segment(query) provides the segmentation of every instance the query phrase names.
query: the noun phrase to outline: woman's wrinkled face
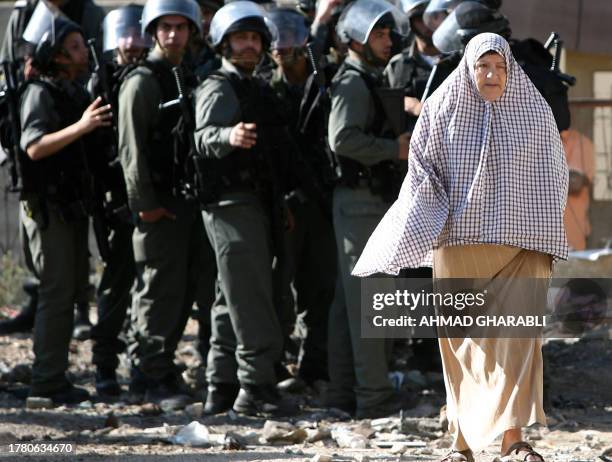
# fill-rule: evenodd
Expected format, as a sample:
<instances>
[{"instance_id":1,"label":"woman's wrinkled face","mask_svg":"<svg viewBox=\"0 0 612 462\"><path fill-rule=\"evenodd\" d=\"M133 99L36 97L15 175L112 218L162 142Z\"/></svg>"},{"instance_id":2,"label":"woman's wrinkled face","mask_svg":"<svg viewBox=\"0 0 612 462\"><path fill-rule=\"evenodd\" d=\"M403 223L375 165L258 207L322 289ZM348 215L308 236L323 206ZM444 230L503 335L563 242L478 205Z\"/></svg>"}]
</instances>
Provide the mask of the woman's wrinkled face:
<instances>
[{"instance_id":1,"label":"woman's wrinkled face","mask_svg":"<svg viewBox=\"0 0 612 462\"><path fill-rule=\"evenodd\" d=\"M483 99L487 101L494 101L499 99L504 92L506 86L507 76L507 68L505 58L496 52L491 51L486 53L477 60L474 66L474 72L477 89Z\"/></svg>"}]
</instances>

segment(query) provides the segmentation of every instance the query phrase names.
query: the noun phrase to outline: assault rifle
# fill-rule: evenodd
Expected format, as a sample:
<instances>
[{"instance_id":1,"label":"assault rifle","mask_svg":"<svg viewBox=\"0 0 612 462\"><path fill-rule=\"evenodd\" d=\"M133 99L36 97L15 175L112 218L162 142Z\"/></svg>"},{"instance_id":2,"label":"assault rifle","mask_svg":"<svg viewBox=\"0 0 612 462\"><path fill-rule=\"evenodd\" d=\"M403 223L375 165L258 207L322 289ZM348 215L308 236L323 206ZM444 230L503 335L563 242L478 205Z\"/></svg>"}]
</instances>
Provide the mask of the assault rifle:
<instances>
[{"instance_id":1,"label":"assault rifle","mask_svg":"<svg viewBox=\"0 0 612 462\"><path fill-rule=\"evenodd\" d=\"M211 196L212 192L207 190L211 185L204 178L194 139L195 123L190 96L186 91L181 66L174 66L172 70L177 89L177 98L173 100L160 103L159 108L163 110L178 106L181 112L182 123L173 129L174 135L183 139L187 138L189 143L189 152L186 158L180 157L179 149L175 149L174 169L183 169L182 175L173 171L173 176L175 180L175 194L181 194L189 200L199 200L203 203L208 201ZM192 184L189 179L194 179Z\"/></svg>"},{"instance_id":2,"label":"assault rifle","mask_svg":"<svg viewBox=\"0 0 612 462\"><path fill-rule=\"evenodd\" d=\"M2 105L3 119L0 125L0 137L3 149L6 154L6 158L0 161L0 165L8 164L10 178L9 191L14 192L21 192L22 186L20 167L20 137L19 98L16 75L16 71L14 63L7 61L3 61L1 65L4 77L4 88L0 93L0 107Z\"/></svg>"},{"instance_id":3,"label":"assault rifle","mask_svg":"<svg viewBox=\"0 0 612 462\"><path fill-rule=\"evenodd\" d=\"M306 46L307 55L312 69L312 74L305 85L304 96L301 102L298 120L298 129L300 134L304 135L308 128L311 119L316 110L322 106L324 98L328 91L326 78L319 66L313 52L312 46L309 42ZM342 174L340 163L336 155L332 150L328 148L327 153L329 164L335 177L334 180L341 178ZM316 93L309 105L308 103L313 85L316 85Z\"/></svg>"},{"instance_id":4,"label":"assault rifle","mask_svg":"<svg viewBox=\"0 0 612 462\"><path fill-rule=\"evenodd\" d=\"M576 77L564 73L560 71L560 60L561 54L563 47L563 41L560 37L558 33L552 31L544 46L548 52L553 48L554 48L553 58L550 70L556 74L558 78L570 86L574 86L576 82Z\"/></svg>"}]
</instances>

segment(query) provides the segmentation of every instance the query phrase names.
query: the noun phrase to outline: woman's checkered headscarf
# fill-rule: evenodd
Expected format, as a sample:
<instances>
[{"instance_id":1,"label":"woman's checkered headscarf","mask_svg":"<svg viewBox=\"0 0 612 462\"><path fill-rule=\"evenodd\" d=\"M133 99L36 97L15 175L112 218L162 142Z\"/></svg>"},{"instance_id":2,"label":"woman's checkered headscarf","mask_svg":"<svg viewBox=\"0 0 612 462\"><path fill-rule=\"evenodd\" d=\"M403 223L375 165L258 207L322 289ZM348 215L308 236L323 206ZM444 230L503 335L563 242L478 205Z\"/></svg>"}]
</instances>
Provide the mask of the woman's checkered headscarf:
<instances>
[{"instance_id":1,"label":"woman's checkered headscarf","mask_svg":"<svg viewBox=\"0 0 612 462\"><path fill-rule=\"evenodd\" d=\"M403 268L431 265L431 250L438 247L478 243L502 244L549 253L556 258L567 258L567 245L563 222L563 214L567 193L567 166L561 141L551 109L516 61L505 39L495 34L484 32L471 40L458 67L425 103L411 139L408 172L398 199L389 210L371 237L352 274L362 276L380 272L396 274ZM474 69L475 62L488 51L495 51L505 58L507 67L506 87L502 96L494 102L487 102L480 95L475 84Z\"/></svg>"}]
</instances>

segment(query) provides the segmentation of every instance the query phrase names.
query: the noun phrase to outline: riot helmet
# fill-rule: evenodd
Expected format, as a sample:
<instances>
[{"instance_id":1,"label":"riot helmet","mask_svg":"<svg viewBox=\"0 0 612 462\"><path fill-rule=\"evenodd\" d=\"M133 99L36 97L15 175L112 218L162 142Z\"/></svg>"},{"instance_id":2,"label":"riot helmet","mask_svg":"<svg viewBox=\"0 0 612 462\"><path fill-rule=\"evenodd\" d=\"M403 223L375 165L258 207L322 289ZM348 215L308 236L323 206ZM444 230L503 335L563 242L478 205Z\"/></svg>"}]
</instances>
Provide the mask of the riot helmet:
<instances>
[{"instance_id":1,"label":"riot helmet","mask_svg":"<svg viewBox=\"0 0 612 462\"><path fill-rule=\"evenodd\" d=\"M411 31L417 38L425 43L427 47L433 49L432 32L424 23L423 19L423 15L430 1L431 0L401 0L401 4L402 10L406 15L409 21Z\"/></svg>"},{"instance_id":2,"label":"riot helmet","mask_svg":"<svg viewBox=\"0 0 612 462\"><path fill-rule=\"evenodd\" d=\"M305 58L305 48L309 35L309 31L306 25L306 19L302 14L295 10L287 8L272 9L268 14L269 19L276 27L278 34L271 44L272 53L272 57L279 66L291 66L298 62L301 56Z\"/></svg>"},{"instance_id":3,"label":"riot helmet","mask_svg":"<svg viewBox=\"0 0 612 462\"><path fill-rule=\"evenodd\" d=\"M309 31L306 25L305 18L298 11L286 8L272 10L268 14L268 18L276 27L278 34L271 44L272 49L302 48L306 43L309 36Z\"/></svg>"},{"instance_id":4,"label":"riot helmet","mask_svg":"<svg viewBox=\"0 0 612 462\"><path fill-rule=\"evenodd\" d=\"M134 47L143 48L148 48L152 46L151 36L147 33L143 34L140 22L143 10L143 5L130 4L125 6L111 11L105 16L103 24L103 51L108 52L117 49L121 44L127 40L131 40Z\"/></svg>"},{"instance_id":5,"label":"riot helmet","mask_svg":"<svg viewBox=\"0 0 612 462\"><path fill-rule=\"evenodd\" d=\"M455 7L462 0L432 0L424 11L423 18L425 24L430 30L435 31L447 17L451 9Z\"/></svg>"},{"instance_id":6,"label":"riot helmet","mask_svg":"<svg viewBox=\"0 0 612 462\"><path fill-rule=\"evenodd\" d=\"M444 19L456 8L462 3L464 3L466 0L431 0L423 15L424 23L434 32L441 24ZM476 1L493 10L498 10L501 6L503 0L467 0L469 1Z\"/></svg>"},{"instance_id":7,"label":"riot helmet","mask_svg":"<svg viewBox=\"0 0 612 462\"><path fill-rule=\"evenodd\" d=\"M363 45L367 43L369 37L372 30L376 27L388 27L395 33L400 36L404 36L408 34L409 28L406 18L395 6L384 0L357 0L346 7L339 19L336 27L337 33L342 42L346 44L353 40Z\"/></svg>"},{"instance_id":8,"label":"riot helmet","mask_svg":"<svg viewBox=\"0 0 612 462\"><path fill-rule=\"evenodd\" d=\"M401 9L404 13L410 19L415 16L422 15L430 2L430 0L400 0Z\"/></svg>"},{"instance_id":9,"label":"riot helmet","mask_svg":"<svg viewBox=\"0 0 612 462\"><path fill-rule=\"evenodd\" d=\"M81 28L67 17L58 9L53 5L44 0L40 0L37 5L24 31L22 38L33 47L33 53L32 57L33 65L42 72L46 72L50 68L54 55L61 50L64 39L72 32L78 32L83 34Z\"/></svg>"},{"instance_id":10,"label":"riot helmet","mask_svg":"<svg viewBox=\"0 0 612 462\"><path fill-rule=\"evenodd\" d=\"M147 0L143 10L141 20L142 34L148 33L152 36L155 35L153 30L154 24L160 17L164 16L175 15L184 17L189 20L200 35L202 32L202 26L200 6L195 0Z\"/></svg>"},{"instance_id":11,"label":"riot helmet","mask_svg":"<svg viewBox=\"0 0 612 462\"><path fill-rule=\"evenodd\" d=\"M252 31L260 34L264 48L267 48L277 35L276 27L266 16L265 10L259 4L246 0L238 0L227 4L217 11L211 23L210 30L210 39L213 47L219 47L227 35L234 32L245 31Z\"/></svg>"},{"instance_id":12,"label":"riot helmet","mask_svg":"<svg viewBox=\"0 0 612 462\"><path fill-rule=\"evenodd\" d=\"M508 19L499 12L487 7L483 4L475 1L466 1L457 6L434 33L433 36L434 45L442 52L447 53L462 51L470 40L475 36L481 33L490 32L509 38L511 34Z\"/></svg>"}]
</instances>

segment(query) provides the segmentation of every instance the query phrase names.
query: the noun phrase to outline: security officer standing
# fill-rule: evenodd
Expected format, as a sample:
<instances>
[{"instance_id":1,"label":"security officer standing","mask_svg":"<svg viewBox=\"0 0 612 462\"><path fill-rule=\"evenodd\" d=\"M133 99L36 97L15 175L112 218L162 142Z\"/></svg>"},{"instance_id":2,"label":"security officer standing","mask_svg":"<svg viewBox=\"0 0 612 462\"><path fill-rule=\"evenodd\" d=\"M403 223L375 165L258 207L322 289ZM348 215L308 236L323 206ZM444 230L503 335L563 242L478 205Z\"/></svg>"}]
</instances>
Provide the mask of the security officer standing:
<instances>
[{"instance_id":1,"label":"security officer standing","mask_svg":"<svg viewBox=\"0 0 612 462\"><path fill-rule=\"evenodd\" d=\"M297 146L289 152L295 156L296 174L292 178L287 199L295 224L293 230L286 234L288 246L280 279L292 284L297 298L297 308L306 334L298 358L297 377L309 385L319 380L328 380L327 365L327 323L330 305L334 295L336 275L336 252L335 239L331 217L331 200L334 181L334 173L326 151L326 114L329 102L325 91L326 79L323 69L317 69L319 80L315 76L306 52L306 43L309 33L303 16L294 9L277 9L269 12L269 17L278 30L278 38L272 42L272 58L278 66L273 72L270 84L279 99L283 101L284 117L287 121ZM295 310L290 285L278 288L282 295L278 308L289 312L279 315L285 336L292 332L295 321Z\"/></svg>"},{"instance_id":2,"label":"security officer standing","mask_svg":"<svg viewBox=\"0 0 612 462\"><path fill-rule=\"evenodd\" d=\"M14 64L17 70L17 77L19 81L35 77L38 71L32 67L32 45L21 39L25 28L40 0L17 0L8 22L0 51L0 61L8 61ZM48 0L48 6L57 8L80 27L86 40L94 37L99 44L100 25L105 12L91 0ZM33 327L38 295L38 282L35 278L23 285L24 289L30 297L30 301L26 304L15 318L0 322L0 334L6 334L17 332L27 332ZM79 295L76 302L76 317L74 337L78 339L89 338L91 326L88 313L89 309L89 273L84 271L79 284ZM79 78L84 80L86 72Z\"/></svg>"},{"instance_id":3,"label":"security officer standing","mask_svg":"<svg viewBox=\"0 0 612 462\"><path fill-rule=\"evenodd\" d=\"M275 365L280 359L282 336L273 300L272 261L281 241L284 223L281 179L285 178L284 156L275 145L275 135L281 122L274 118L276 103L268 86L253 74L272 38L263 9L251 1L236 1L226 5L215 14L211 24L211 44L222 56L222 68L205 81L198 90L196 102L196 143L198 151L204 160L203 170L210 172L211 189L203 199L205 227L216 254L219 292L212 310L212 337L207 369L209 387L204 413L220 413L232 408L238 413L284 412L284 404L275 390L276 379Z\"/></svg>"},{"instance_id":4,"label":"security officer standing","mask_svg":"<svg viewBox=\"0 0 612 462\"><path fill-rule=\"evenodd\" d=\"M120 89L118 127L119 154L125 177L129 207L138 220L133 235L133 247L138 276L138 282L132 304L132 323L136 339L131 347L135 368L130 390L136 393L145 392L145 401L166 401L169 406L182 407L188 399L184 382L174 363L175 350L182 335L194 301L197 288L208 260L205 251L204 231L198 207L183 196L180 190L185 180L183 171L190 141L178 136L175 129L182 114L176 106L162 110L160 104L177 98L178 92L172 69L175 65L180 67L191 36L201 31L200 10L195 0L150 0L145 4L141 21L143 34L148 33L153 37L154 47L144 62L127 76Z\"/></svg>"},{"instance_id":5,"label":"security officer standing","mask_svg":"<svg viewBox=\"0 0 612 462\"><path fill-rule=\"evenodd\" d=\"M341 184L334 189L333 214L338 251L339 277L329 322L329 362L330 386L326 404L356 413L356 418L375 418L396 412L402 404L396 395L388 378L388 362L391 344L387 339L361 339L360 281L351 272L370 235L396 196L397 191L386 188L396 181L402 182L396 175L398 159L406 160L408 153L408 137L404 133L397 138L386 135L388 125L377 90L382 84L382 72L391 57L393 34L406 33L405 22L397 9L384 0L358 0L346 8L337 25L339 37L349 45L349 54L334 79L328 130L330 146L340 160L342 171Z\"/></svg>"},{"instance_id":6,"label":"security officer standing","mask_svg":"<svg viewBox=\"0 0 612 462\"><path fill-rule=\"evenodd\" d=\"M208 42L208 37L210 29L210 23L216 11L223 6L223 1L217 0L197 0L199 5L202 16L202 32L191 41L190 52L186 58L190 62L186 64L192 67L195 75L200 84L210 73L219 68L221 64L220 60Z\"/></svg>"},{"instance_id":7,"label":"security officer standing","mask_svg":"<svg viewBox=\"0 0 612 462\"><path fill-rule=\"evenodd\" d=\"M392 88L403 88L405 92L405 109L408 114L408 131L412 130L420 113L421 101L433 67L437 61L439 52L432 43L432 31L423 23L423 14L430 0L403 0L401 4L402 9L410 21L410 28L414 35L414 40L408 48L392 58L385 70L385 74Z\"/></svg>"},{"instance_id":8,"label":"security officer standing","mask_svg":"<svg viewBox=\"0 0 612 462\"><path fill-rule=\"evenodd\" d=\"M88 274L88 219L86 214L91 174L88 167L90 154L101 154L86 152L85 147L92 145L83 138L97 128L111 125L110 106L102 106L99 98L90 104L89 96L76 80L87 72L88 54L81 29L62 14L52 10L43 2L39 2L23 35L33 48L32 62L40 75L39 79L29 81L23 91L20 110L22 131L20 143L23 151L21 161L23 186L20 217L24 232L27 265L40 281L39 295L34 328L34 359L30 392L30 396L50 397L55 403L73 403L89 399L88 391L71 385L65 374L68 367L68 349L72 330L74 305L79 296L81 277Z\"/></svg>"},{"instance_id":9,"label":"security officer standing","mask_svg":"<svg viewBox=\"0 0 612 462\"><path fill-rule=\"evenodd\" d=\"M124 350L126 342L120 336L126 317L127 309L131 302L131 290L136 277L136 270L132 245L133 221L128 208L125 182L117 151L116 127L100 131L100 142L105 145L105 156L100 156L95 169L105 196L105 209L109 231L107 256L97 290L98 321L92 330L92 361L96 368L96 391L101 395L116 396L122 393L116 379L117 355ZM90 86L93 95L108 98L113 108L117 108L119 89L125 77L144 57L151 44L150 36L143 34L140 24L143 9L141 5L132 4L109 12L103 22L103 51L105 55L111 54L111 60L99 63L102 69L92 75Z\"/></svg>"},{"instance_id":10,"label":"security officer standing","mask_svg":"<svg viewBox=\"0 0 612 462\"><path fill-rule=\"evenodd\" d=\"M423 14L429 4L429 0L402 0L401 7L410 22L410 29L414 35L414 39L408 48L392 58L385 70L385 74L391 88L400 88L404 90L404 108L406 115L406 129L411 133L421 112L423 98L435 90L444 80L452 69L448 67L438 66L440 54L433 44L432 31L424 24ZM440 370L441 367L436 339L411 339L411 344L413 356L409 360L410 367L422 370ZM402 269L401 277L419 278L431 280L432 276L431 268Z\"/></svg>"},{"instance_id":11,"label":"security officer standing","mask_svg":"<svg viewBox=\"0 0 612 462\"><path fill-rule=\"evenodd\" d=\"M200 7L202 23L201 33L194 37L191 41L189 52L185 57L185 67L190 68L198 84L202 82L213 72L221 66L221 60L210 45L209 40L210 23L216 11L223 6L223 0L197 0ZM215 284L216 274L198 287L198 292L196 296L197 304L197 311L196 315L198 322L198 337L196 343L196 348L199 355L201 364L205 370L210 345L211 327L211 308L215 298ZM207 242L209 253L213 254L212 246Z\"/></svg>"}]
</instances>

